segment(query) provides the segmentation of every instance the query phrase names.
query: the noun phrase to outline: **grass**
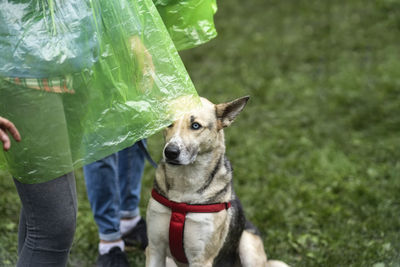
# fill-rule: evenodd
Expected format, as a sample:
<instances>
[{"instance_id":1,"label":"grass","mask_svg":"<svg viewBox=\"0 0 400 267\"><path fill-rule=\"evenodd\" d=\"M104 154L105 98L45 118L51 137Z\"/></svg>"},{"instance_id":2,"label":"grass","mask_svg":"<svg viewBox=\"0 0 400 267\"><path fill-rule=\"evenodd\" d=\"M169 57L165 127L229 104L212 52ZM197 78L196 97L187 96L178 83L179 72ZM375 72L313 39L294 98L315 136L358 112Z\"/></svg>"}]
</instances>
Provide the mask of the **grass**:
<instances>
[{"instance_id":1,"label":"grass","mask_svg":"<svg viewBox=\"0 0 400 267\"><path fill-rule=\"evenodd\" d=\"M236 190L242 201L247 215L259 228L263 234L265 247L270 258L281 259L293 266L400 266L400 15L400 0L347 1L287 0L259 0L247 1L220 1L216 21L219 37L204 46L183 52L182 57L199 94L215 102L223 102L245 95L251 95L251 100L231 128L226 130L227 152L234 168ZM0 266L14 266L16 259L17 227L19 203L12 181L4 173L0 185ZM70 258L70 266L91 266L97 255L97 232L86 197L82 173L77 170L79 205L78 227ZM144 214L155 170L148 166L145 171L141 207ZM161 157L162 138L160 133L148 139L151 153L157 159ZM132 266L144 266L144 255L137 250L128 255Z\"/></svg>"}]
</instances>

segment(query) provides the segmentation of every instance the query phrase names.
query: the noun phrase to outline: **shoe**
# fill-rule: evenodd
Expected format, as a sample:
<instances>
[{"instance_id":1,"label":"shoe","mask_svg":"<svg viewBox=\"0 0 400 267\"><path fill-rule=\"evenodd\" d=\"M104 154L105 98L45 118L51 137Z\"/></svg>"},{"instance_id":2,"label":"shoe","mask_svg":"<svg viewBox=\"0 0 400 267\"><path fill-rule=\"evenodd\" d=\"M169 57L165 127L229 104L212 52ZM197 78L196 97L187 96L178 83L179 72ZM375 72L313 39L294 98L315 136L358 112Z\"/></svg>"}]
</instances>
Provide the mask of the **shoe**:
<instances>
[{"instance_id":1,"label":"shoe","mask_svg":"<svg viewBox=\"0 0 400 267\"><path fill-rule=\"evenodd\" d=\"M125 246L132 247L137 247L143 250L147 247L148 243L147 233L147 229L145 219L141 218L135 227L131 230L122 236L122 238L125 242Z\"/></svg>"},{"instance_id":2,"label":"shoe","mask_svg":"<svg viewBox=\"0 0 400 267\"><path fill-rule=\"evenodd\" d=\"M99 256L97 260L96 266L99 267L129 267L129 262L128 262L126 254L119 248L121 247L114 247L107 253Z\"/></svg>"}]
</instances>

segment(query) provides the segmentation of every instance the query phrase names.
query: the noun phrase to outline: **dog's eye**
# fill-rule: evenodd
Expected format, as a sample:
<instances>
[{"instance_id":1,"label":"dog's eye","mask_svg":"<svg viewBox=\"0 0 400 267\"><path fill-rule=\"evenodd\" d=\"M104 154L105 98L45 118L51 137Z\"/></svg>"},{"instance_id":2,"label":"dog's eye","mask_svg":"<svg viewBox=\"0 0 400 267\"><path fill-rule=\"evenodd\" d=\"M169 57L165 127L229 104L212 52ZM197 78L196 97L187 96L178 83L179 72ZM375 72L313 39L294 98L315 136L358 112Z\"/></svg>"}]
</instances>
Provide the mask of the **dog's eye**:
<instances>
[{"instance_id":1,"label":"dog's eye","mask_svg":"<svg viewBox=\"0 0 400 267\"><path fill-rule=\"evenodd\" d=\"M174 126L173 122L172 124L168 126L168 128L172 128Z\"/></svg>"},{"instance_id":2,"label":"dog's eye","mask_svg":"<svg viewBox=\"0 0 400 267\"><path fill-rule=\"evenodd\" d=\"M191 129L196 130L200 129L202 127L199 123L195 122L194 121L191 125Z\"/></svg>"}]
</instances>

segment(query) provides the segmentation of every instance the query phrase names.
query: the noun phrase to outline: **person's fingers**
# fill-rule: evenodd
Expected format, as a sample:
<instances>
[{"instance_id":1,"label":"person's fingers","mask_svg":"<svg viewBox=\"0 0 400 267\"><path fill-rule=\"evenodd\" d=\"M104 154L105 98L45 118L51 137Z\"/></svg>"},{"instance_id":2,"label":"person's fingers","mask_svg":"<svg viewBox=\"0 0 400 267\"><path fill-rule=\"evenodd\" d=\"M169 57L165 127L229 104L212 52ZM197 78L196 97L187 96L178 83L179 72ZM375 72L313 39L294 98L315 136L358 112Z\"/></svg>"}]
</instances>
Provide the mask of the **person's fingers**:
<instances>
[{"instance_id":1,"label":"person's fingers","mask_svg":"<svg viewBox=\"0 0 400 267\"><path fill-rule=\"evenodd\" d=\"M9 122L9 127L7 128L8 130L11 134L15 140L19 142L21 139L21 138L20 134L18 130L12 122Z\"/></svg>"},{"instance_id":2,"label":"person's fingers","mask_svg":"<svg viewBox=\"0 0 400 267\"><path fill-rule=\"evenodd\" d=\"M10 149L11 143L9 138L7 134L1 129L0 130L0 140L3 144L3 147L4 151L8 151Z\"/></svg>"},{"instance_id":3,"label":"person's fingers","mask_svg":"<svg viewBox=\"0 0 400 267\"><path fill-rule=\"evenodd\" d=\"M6 133L6 130L8 130L16 141L20 141L21 139L21 137L19 132L15 126L12 122L4 118L0 117L0 128L2 128Z\"/></svg>"}]
</instances>

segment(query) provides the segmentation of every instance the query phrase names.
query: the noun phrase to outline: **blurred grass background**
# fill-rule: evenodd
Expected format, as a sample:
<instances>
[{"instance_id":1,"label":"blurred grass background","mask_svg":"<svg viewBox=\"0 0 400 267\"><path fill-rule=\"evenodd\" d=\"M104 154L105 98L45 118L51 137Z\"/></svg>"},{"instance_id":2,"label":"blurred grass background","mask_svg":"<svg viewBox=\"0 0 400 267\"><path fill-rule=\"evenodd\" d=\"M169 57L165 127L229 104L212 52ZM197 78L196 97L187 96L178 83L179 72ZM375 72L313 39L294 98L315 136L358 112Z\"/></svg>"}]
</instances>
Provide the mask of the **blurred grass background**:
<instances>
[{"instance_id":1,"label":"blurred grass background","mask_svg":"<svg viewBox=\"0 0 400 267\"><path fill-rule=\"evenodd\" d=\"M208 44L182 53L182 58L199 93L216 103L229 101L244 95L251 95L251 100L231 128L226 129L227 154L233 164L236 190L242 201L247 215L261 230L269 258L282 260L293 266L400 266L400 0L352 0L344 1L326 0L255 0L247 1L231 0L218 2L219 10L216 16L216 24L219 36ZM0 266L15 266L19 201L11 180L6 174L0 173ZM98 236L86 196L82 172L77 170L77 183L79 194L78 226L69 262L69 266L92 266L97 256ZM148 164L144 175L141 207L143 216L155 172ZM158 134L149 138L150 153L159 161L162 149L162 135ZM144 266L144 254L138 250L128 254L132 266Z\"/></svg>"}]
</instances>

